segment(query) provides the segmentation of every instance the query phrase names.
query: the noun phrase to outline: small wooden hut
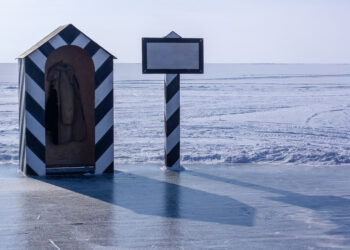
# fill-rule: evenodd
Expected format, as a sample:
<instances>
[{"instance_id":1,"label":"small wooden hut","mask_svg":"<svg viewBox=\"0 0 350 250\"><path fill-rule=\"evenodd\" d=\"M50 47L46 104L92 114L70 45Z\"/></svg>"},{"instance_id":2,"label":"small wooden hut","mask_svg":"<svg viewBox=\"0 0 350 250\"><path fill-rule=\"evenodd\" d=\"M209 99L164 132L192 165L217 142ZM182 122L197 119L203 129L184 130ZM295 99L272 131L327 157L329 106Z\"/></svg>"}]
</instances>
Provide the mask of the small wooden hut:
<instances>
[{"instance_id":1,"label":"small wooden hut","mask_svg":"<svg viewBox=\"0 0 350 250\"><path fill-rule=\"evenodd\" d=\"M27 175L37 175L41 176L53 174L74 173L88 173L99 174L114 171L113 112L113 61L115 57L71 24L59 27L28 50L18 57L19 71L19 125L20 129L19 160L21 171Z\"/></svg>"}]
</instances>

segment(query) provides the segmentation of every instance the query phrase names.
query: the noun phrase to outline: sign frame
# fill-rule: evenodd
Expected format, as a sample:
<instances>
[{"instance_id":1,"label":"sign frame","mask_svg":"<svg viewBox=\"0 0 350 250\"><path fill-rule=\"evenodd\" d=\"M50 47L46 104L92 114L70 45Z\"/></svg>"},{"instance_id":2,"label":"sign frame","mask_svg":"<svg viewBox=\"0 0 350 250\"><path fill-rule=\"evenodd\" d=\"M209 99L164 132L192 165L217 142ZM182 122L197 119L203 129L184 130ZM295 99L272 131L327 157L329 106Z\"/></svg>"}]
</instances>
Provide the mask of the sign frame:
<instances>
[{"instance_id":1,"label":"sign frame","mask_svg":"<svg viewBox=\"0 0 350 250\"><path fill-rule=\"evenodd\" d=\"M203 39L201 38L142 38L142 72L145 74L157 74L161 73L168 74L203 74L204 64ZM197 69L187 69L183 68L175 69L149 69L147 66L147 43L198 43L199 47L198 59L199 61L199 68Z\"/></svg>"}]
</instances>

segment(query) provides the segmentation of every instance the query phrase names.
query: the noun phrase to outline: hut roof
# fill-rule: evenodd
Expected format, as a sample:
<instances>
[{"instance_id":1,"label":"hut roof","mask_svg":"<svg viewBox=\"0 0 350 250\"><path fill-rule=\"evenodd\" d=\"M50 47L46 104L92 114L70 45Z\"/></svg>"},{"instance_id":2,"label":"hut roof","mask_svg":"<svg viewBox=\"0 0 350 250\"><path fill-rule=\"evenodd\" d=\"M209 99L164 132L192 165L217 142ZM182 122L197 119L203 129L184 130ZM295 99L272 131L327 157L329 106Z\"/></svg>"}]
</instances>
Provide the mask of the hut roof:
<instances>
[{"instance_id":1,"label":"hut roof","mask_svg":"<svg viewBox=\"0 0 350 250\"><path fill-rule=\"evenodd\" d=\"M65 41L66 45L74 45L75 38L76 40L80 34L86 37L86 38L90 40L88 41L93 43L92 47L93 46L102 48L104 50L115 59L117 59L114 55L110 53L102 47L96 43L73 25L71 24L66 24L68 25L64 25L60 26L30 48L19 56L18 55L18 59L21 59L26 57L38 49L43 48L44 51L46 49L42 47L46 47L47 43L50 43L50 40L54 39L57 36L59 36ZM88 47L88 43L84 45Z\"/></svg>"}]
</instances>

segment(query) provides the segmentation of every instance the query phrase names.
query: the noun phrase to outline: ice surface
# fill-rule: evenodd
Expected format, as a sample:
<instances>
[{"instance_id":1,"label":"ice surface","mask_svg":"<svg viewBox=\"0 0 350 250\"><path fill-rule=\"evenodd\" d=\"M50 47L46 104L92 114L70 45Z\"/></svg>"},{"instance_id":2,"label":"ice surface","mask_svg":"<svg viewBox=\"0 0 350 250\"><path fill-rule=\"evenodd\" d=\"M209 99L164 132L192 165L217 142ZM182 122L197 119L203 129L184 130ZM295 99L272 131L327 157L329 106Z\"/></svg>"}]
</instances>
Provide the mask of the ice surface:
<instances>
[{"instance_id":1,"label":"ice surface","mask_svg":"<svg viewBox=\"0 0 350 250\"><path fill-rule=\"evenodd\" d=\"M273 163L278 164L284 163L316 165L350 165L350 65L266 64L207 64L203 75L181 75L181 156L184 165L201 164ZM163 163L164 131L163 118L164 102L163 75L142 75L140 64L117 64L114 78L115 98L115 164ZM0 87L1 91L0 102L0 164L18 164L18 115L17 64L0 64Z\"/></svg>"},{"instance_id":2,"label":"ice surface","mask_svg":"<svg viewBox=\"0 0 350 250\"><path fill-rule=\"evenodd\" d=\"M350 249L350 208L349 183L350 167L306 166L297 168L286 166L273 166L238 164L234 166L206 166L193 164L188 170L183 172L161 171L160 166L139 164L130 166L118 164L118 170L114 175L23 178L13 167L0 167L0 249L54 249L53 243L61 249L227 249L296 249Z\"/></svg>"}]
</instances>

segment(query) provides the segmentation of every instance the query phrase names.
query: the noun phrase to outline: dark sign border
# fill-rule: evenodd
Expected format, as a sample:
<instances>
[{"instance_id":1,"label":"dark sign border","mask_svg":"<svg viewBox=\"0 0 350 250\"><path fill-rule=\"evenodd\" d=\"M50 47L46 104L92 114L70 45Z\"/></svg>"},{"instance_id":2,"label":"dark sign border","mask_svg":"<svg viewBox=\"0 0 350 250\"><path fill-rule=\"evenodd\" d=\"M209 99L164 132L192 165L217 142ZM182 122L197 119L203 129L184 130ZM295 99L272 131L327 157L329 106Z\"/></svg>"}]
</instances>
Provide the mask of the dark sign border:
<instances>
[{"instance_id":1,"label":"dark sign border","mask_svg":"<svg viewBox=\"0 0 350 250\"><path fill-rule=\"evenodd\" d=\"M155 74L159 73L172 74L202 74L204 71L203 63L204 59L203 50L203 39L199 38L142 38L142 72L145 74ZM148 69L147 66L147 43L198 43L199 45L199 69Z\"/></svg>"}]
</instances>

